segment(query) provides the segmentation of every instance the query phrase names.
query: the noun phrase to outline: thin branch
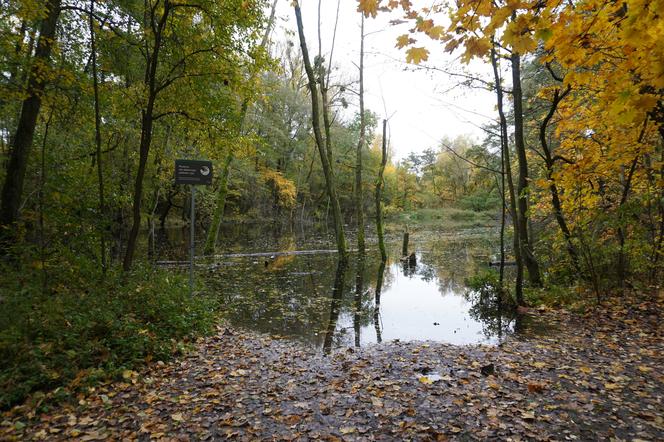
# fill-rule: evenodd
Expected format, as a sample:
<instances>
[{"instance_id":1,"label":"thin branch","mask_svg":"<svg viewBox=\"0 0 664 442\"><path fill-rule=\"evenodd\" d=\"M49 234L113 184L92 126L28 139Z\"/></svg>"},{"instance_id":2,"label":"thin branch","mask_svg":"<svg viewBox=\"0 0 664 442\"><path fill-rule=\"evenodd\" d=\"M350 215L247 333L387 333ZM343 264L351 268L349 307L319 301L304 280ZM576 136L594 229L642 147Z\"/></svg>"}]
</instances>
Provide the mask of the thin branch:
<instances>
[{"instance_id":1,"label":"thin branch","mask_svg":"<svg viewBox=\"0 0 664 442\"><path fill-rule=\"evenodd\" d=\"M441 141L440 145L455 156L467 163L475 167L492 172L493 173L502 174L502 171L478 164L464 157L456 152L452 147Z\"/></svg>"}]
</instances>

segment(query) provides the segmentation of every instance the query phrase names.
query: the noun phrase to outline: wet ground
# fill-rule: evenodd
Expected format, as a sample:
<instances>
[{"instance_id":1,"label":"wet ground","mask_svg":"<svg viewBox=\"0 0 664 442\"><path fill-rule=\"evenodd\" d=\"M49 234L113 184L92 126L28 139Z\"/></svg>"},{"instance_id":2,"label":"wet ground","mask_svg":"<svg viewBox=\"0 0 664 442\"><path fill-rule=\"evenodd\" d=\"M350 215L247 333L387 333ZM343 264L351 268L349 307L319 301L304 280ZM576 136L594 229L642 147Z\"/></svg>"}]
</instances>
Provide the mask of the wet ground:
<instances>
[{"instance_id":1,"label":"wet ground","mask_svg":"<svg viewBox=\"0 0 664 442\"><path fill-rule=\"evenodd\" d=\"M0 429L1 440L284 440L364 441L369 440L419 440L423 441L470 440L573 440L652 441L664 439L663 401L664 394L662 329L658 320L664 303L664 293L658 297L642 303L632 296L632 304L621 304L624 298L612 300L606 307L581 317L561 311L534 310L527 314L552 324L558 330L554 335L508 339L499 346L458 346L434 342L392 342L360 348L339 349L327 357L315 349L260 334L221 327L215 336L199 340L192 353L172 363L155 362L140 373L127 372L121 382L99 386L79 395L74 402L38 414L27 405L3 414Z\"/></svg>"}]
</instances>

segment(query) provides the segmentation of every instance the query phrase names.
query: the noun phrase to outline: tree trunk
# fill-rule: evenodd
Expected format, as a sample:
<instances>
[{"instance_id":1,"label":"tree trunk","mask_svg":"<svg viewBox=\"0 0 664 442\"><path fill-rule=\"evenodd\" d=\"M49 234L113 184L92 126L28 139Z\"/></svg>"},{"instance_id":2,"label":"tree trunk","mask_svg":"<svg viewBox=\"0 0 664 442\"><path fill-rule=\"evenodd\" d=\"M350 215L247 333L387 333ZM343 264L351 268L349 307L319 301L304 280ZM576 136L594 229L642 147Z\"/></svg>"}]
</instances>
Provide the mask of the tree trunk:
<instances>
[{"instance_id":1,"label":"tree trunk","mask_svg":"<svg viewBox=\"0 0 664 442\"><path fill-rule=\"evenodd\" d=\"M214 254L219 234L224 212L227 194L228 181L230 166L234 158L233 152L229 151L223 166L220 186L217 192L217 199L212 221L208 231L204 249L204 254L209 255ZM278 0L274 0L271 8L271 12L264 35L261 41L261 48L266 48L275 18ZM247 110L249 105L249 100L245 97L242 102L239 119L239 130L238 132L241 136L245 123ZM257 168L258 157L256 157L256 170Z\"/></svg>"},{"instance_id":2,"label":"tree trunk","mask_svg":"<svg viewBox=\"0 0 664 442\"><path fill-rule=\"evenodd\" d=\"M328 195L331 203L336 237L337 247L342 262L347 262L348 254L344 230L341 210L337 194L333 171L328 156L330 142L328 137L327 142L323 140L320 125L320 112L316 82L316 78L310 61L304 33L301 12L299 5L296 1L294 6L297 23L299 39L302 52L303 60L308 79L308 85L311 97L312 105L312 124L314 136L321 160L322 167L325 178ZM327 115L328 110L324 107L323 116Z\"/></svg>"},{"instance_id":3,"label":"tree trunk","mask_svg":"<svg viewBox=\"0 0 664 442\"><path fill-rule=\"evenodd\" d=\"M551 106L547 114L540 125L539 132L540 143L543 151L545 162L547 177L549 183L549 191L551 195L554 215L565 240L567 245L567 250L575 270L580 276L581 271L579 263L579 256L575 246L572 240L572 236L563 213L558 189L554 180L553 181L554 161L546 137L547 127L557 108L560 102L569 93L570 89L569 87L561 94L559 88L555 90Z\"/></svg>"},{"instance_id":4,"label":"tree trunk","mask_svg":"<svg viewBox=\"0 0 664 442\"><path fill-rule=\"evenodd\" d=\"M148 92L146 108L142 110L141 129L141 135L139 151L139 164L135 180L132 210L132 226L129 234L128 241L123 263L123 271L129 271L132 266L141 220L141 210L143 183L153 134L154 108L158 92L156 81L157 71L163 33L172 6L170 2L166 0L164 4L164 8L154 33L154 46L151 53L146 54L148 62L146 68L144 82Z\"/></svg>"},{"instance_id":5,"label":"tree trunk","mask_svg":"<svg viewBox=\"0 0 664 442\"><path fill-rule=\"evenodd\" d=\"M518 189L516 230L518 234L522 257L525 265L528 270L529 281L533 286L538 287L542 285L539 266L534 256L532 246L529 242L528 227L528 200L529 196L528 169L524 138L524 128L522 102L520 56L517 52L512 52L511 59L511 67L513 86L514 123L515 127L515 148L518 160L519 171L518 178Z\"/></svg>"},{"instance_id":6,"label":"tree trunk","mask_svg":"<svg viewBox=\"0 0 664 442\"><path fill-rule=\"evenodd\" d=\"M381 253L382 263L386 262L387 258L386 247L385 248L382 215L382 189L384 185L384 180L383 176L387 161L387 154L386 150L387 140L386 136L387 120L383 120L382 156L375 187L376 222L379 249Z\"/></svg>"},{"instance_id":7,"label":"tree trunk","mask_svg":"<svg viewBox=\"0 0 664 442\"><path fill-rule=\"evenodd\" d=\"M363 202L362 175L362 154L365 142L365 132L366 128L364 102L364 66L363 62L364 56L364 17L362 14L361 23L360 58L359 72L360 132L356 155L355 178L355 208L357 216L357 234L358 250L360 254L365 254L365 232Z\"/></svg>"},{"instance_id":8,"label":"tree trunk","mask_svg":"<svg viewBox=\"0 0 664 442\"><path fill-rule=\"evenodd\" d=\"M225 207L225 203L227 195L228 185L228 180L230 172L230 166L234 157L232 151L229 151L224 162L222 172L220 178L220 182L217 197L216 207L214 212L212 221L208 232L204 250L204 255L210 255L214 254L216 245L218 238Z\"/></svg>"},{"instance_id":9,"label":"tree trunk","mask_svg":"<svg viewBox=\"0 0 664 442\"><path fill-rule=\"evenodd\" d=\"M93 15L95 0L90 0L90 7L89 22L90 32L91 60L93 80L94 102L95 124L95 142L98 185L99 211L100 215L98 221L100 241L100 255L102 272L105 273L107 269L105 236L106 232L105 200L102 162L101 151L101 123L99 99L99 91L97 67L96 40Z\"/></svg>"},{"instance_id":10,"label":"tree trunk","mask_svg":"<svg viewBox=\"0 0 664 442\"><path fill-rule=\"evenodd\" d=\"M0 230L5 238L0 238L0 253L15 240L16 228L15 224L18 220L20 204L23 193L24 181L29 157L46 82L43 67L49 65L49 59L54 44L58 18L59 18L61 0L49 0L47 6L48 11L46 16L40 24L40 33L34 58L28 79L27 91L29 95L23 102L16 132L13 138L12 147L5 180L2 190L0 206Z\"/></svg>"},{"instance_id":11,"label":"tree trunk","mask_svg":"<svg viewBox=\"0 0 664 442\"><path fill-rule=\"evenodd\" d=\"M517 214L515 189L513 181L507 131L507 121L504 113L502 84L498 69L495 47L491 51L491 59L496 87L497 106L499 115L501 131L501 147L504 157L505 172L507 179L510 198L510 210L514 229L513 236L513 245L517 270L515 286L515 295L518 306L526 304L523 297L523 263L517 229Z\"/></svg>"}]
</instances>

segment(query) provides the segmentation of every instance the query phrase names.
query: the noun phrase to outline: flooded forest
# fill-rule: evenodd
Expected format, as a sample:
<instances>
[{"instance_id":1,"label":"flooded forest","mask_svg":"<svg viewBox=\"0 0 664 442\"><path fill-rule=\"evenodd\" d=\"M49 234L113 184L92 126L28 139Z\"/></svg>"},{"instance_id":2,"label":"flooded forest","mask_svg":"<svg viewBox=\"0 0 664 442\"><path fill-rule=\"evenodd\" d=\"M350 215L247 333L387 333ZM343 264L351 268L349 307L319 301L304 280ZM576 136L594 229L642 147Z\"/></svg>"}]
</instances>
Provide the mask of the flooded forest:
<instances>
[{"instance_id":1,"label":"flooded forest","mask_svg":"<svg viewBox=\"0 0 664 442\"><path fill-rule=\"evenodd\" d=\"M122 1L114 0L0 0L0 440L664 440L662 308L664 301L664 25L662 1L460 1L170 0Z\"/></svg>"}]
</instances>

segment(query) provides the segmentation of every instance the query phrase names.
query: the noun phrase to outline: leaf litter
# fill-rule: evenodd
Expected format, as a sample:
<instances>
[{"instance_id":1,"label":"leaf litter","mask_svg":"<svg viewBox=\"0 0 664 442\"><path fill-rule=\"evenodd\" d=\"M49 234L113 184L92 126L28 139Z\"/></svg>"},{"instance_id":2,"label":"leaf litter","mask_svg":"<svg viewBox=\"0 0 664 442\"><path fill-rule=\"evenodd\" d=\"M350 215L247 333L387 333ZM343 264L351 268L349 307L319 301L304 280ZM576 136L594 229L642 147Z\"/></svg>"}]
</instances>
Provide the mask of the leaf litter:
<instances>
[{"instance_id":1,"label":"leaf litter","mask_svg":"<svg viewBox=\"0 0 664 442\"><path fill-rule=\"evenodd\" d=\"M122 381L98 386L79 396L74 401L40 413L27 404L3 413L0 429L1 440L213 440L224 439L251 440L469 440L503 439L518 440L664 440L664 384L660 295L656 302L645 302L629 306L613 305L582 316L563 311L540 310L532 312L556 327L555 335L511 338L499 346L456 346L431 342L391 342L360 349L341 349L327 356L289 342L263 335L220 327L216 335L198 341L195 351L172 363L154 363L140 373L124 372Z\"/></svg>"}]
</instances>

